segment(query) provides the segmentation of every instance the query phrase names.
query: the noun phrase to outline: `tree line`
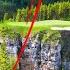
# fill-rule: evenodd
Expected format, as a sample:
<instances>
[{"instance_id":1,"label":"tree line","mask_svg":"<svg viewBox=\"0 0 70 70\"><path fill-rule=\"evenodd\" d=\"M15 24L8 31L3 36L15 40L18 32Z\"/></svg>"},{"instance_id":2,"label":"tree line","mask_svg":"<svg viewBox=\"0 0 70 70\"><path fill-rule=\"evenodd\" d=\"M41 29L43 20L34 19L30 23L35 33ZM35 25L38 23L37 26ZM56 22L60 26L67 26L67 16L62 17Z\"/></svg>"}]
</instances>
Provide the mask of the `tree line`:
<instances>
[{"instance_id":1,"label":"tree line","mask_svg":"<svg viewBox=\"0 0 70 70\"><path fill-rule=\"evenodd\" d=\"M46 4L42 5L41 6L40 11L39 11L37 19L38 21L45 20L54 20L52 19L59 20L70 20L70 2L69 1L67 2L58 2L53 4L45 5ZM28 14L28 6L26 9L22 8L24 9L19 9L18 8L16 17L15 21L22 21L26 21L26 18ZM31 10L31 15L29 21L31 21L34 14L35 8L34 6ZM21 19L20 18L21 16ZM19 20L19 19L20 19L20 20Z\"/></svg>"},{"instance_id":2,"label":"tree line","mask_svg":"<svg viewBox=\"0 0 70 70\"><path fill-rule=\"evenodd\" d=\"M69 19L69 14L70 16L69 12L70 14L70 0L43 0L43 2L40 10L38 16L37 20L41 20L52 19L65 19L63 18L67 19L65 18ZM8 16L7 19L11 18L14 19L19 18L17 17L21 15L19 15L23 10L23 14L21 14L25 16L22 16L23 21L24 21L27 15L29 6L30 4L30 0L1 0L0 3L0 19L4 19L4 16L6 16L8 12ZM34 0L34 3L31 14L32 14L31 18L30 16L31 20L35 9L36 3L37 5L37 0Z\"/></svg>"}]
</instances>

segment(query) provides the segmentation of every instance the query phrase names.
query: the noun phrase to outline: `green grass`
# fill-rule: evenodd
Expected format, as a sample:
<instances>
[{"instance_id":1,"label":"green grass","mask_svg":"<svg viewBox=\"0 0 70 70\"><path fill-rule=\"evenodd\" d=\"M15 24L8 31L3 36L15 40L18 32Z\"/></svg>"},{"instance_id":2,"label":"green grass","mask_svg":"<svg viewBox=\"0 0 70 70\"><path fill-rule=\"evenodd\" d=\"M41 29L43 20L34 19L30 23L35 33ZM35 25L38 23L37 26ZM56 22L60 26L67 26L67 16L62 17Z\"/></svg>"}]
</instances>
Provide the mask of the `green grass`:
<instances>
[{"instance_id":1,"label":"green grass","mask_svg":"<svg viewBox=\"0 0 70 70\"><path fill-rule=\"evenodd\" d=\"M55 27L59 27L60 29L60 27L64 28L65 27L70 27L70 21L66 21L56 20L44 20L46 21L41 21L35 22L34 26L32 30L32 33L35 33L39 31L46 30L53 30L51 29L56 30L58 28L55 29L52 28ZM27 25L26 22L6 22L3 24L4 23L0 24L0 28L4 26L8 26L6 27L13 29L18 32L22 33L23 31L24 35L27 33L27 32L30 26L31 22L27 22L29 23ZM67 29L68 28L66 28L66 29Z\"/></svg>"}]
</instances>

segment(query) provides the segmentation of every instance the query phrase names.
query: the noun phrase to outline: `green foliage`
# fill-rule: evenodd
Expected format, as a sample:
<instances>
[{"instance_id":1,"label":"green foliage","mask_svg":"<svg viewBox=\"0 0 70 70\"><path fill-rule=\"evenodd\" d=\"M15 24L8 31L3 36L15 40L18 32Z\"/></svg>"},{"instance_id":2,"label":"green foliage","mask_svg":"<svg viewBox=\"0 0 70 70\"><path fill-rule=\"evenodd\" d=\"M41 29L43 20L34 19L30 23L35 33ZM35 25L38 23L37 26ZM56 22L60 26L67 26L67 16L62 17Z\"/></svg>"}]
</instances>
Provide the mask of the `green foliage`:
<instances>
[{"instance_id":1,"label":"green foliage","mask_svg":"<svg viewBox=\"0 0 70 70\"><path fill-rule=\"evenodd\" d=\"M12 67L14 63L15 58L12 56L13 57L9 57L7 54L6 48L6 44L4 43L2 44L0 44L0 70L12 70Z\"/></svg>"},{"instance_id":2,"label":"green foliage","mask_svg":"<svg viewBox=\"0 0 70 70\"><path fill-rule=\"evenodd\" d=\"M59 4L61 5L58 7L60 7L59 11L60 9L59 13L61 18L66 18L70 16L70 2L64 2Z\"/></svg>"},{"instance_id":3,"label":"green foliage","mask_svg":"<svg viewBox=\"0 0 70 70\"><path fill-rule=\"evenodd\" d=\"M7 70L7 65L8 67L7 61L6 48L3 44L1 47L0 45L0 70Z\"/></svg>"},{"instance_id":4,"label":"green foliage","mask_svg":"<svg viewBox=\"0 0 70 70\"><path fill-rule=\"evenodd\" d=\"M15 62L15 57L14 57L11 55L8 56L7 50L6 45L7 47L6 42L6 38L8 37L13 40L15 37L16 39L16 35L13 31L12 33L12 30L8 28L3 26L4 27L0 28L0 37L1 37L3 41L4 42L0 44L0 70L12 70L12 67Z\"/></svg>"},{"instance_id":5,"label":"green foliage","mask_svg":"<svg viewBox=\"0 0 70 70\"><path fill-rule=\"evenodd\" d=\"M49 3L47 10L48 8L48 14L47 12L48 18L49 19L61 19L65 20L66 18L70 18L70 2L59 2L61 3L58 2L50 5ZM68 12L68 13L67 14L67 12Z\"/></svg>"},{"instance_id":6,"label":"green foliage","mask_svg":"<svg viewBox=\"0 0 70 70\"><path fill-rule=\"evenodd\" d=\"M8 13L5 13L4 16L4 21L7 20L8 20Z\"/></svg>"},{"instance_id":7,"label":"green foliage","mask_svg":"<svg viewBox=\"0 0 70 70\"><path fill-rule=\"evenodd\" d=\"M11 70L11 66L10 63L8 55L7 57L6 47L6 43L5 45L4 43L0 45L0 70Z\"/></svg>"},{"instance_id":8,"label":"green foliage","mask_svg":"<svg viewBox=\"0 0 70 70\"><path fill-rule=\"evenodd\" d=\"M31 3L31 0L0 0L0 19L2 19L2 21L5 13L8 13L9 15L8 16L9 16L9 18L12 18L14 14L15 14L16 11L17 11L17 9L26 8L30 6ZM63 4L64 1L64 6L63 7L64 7L70 4L67 4L67 2L69 3L70 2L70 0L44 0L42 1L42 5L48 5L49 6L49 4L52 4L52 6L51 7L53 7L53 4L57 4L55 5L56 8L58 7L56 5L60 4L59 6L61 6L61 4ZM59 18L57 17L58 16L58 13L56 11L58 11L58 9L53 11L53 13L55 13L55 15L53 19L56 17L56 18ZM42 15L42 13L44 13L44 11L43 12L41 11L41 15L39 14L41 16L42 15L42 17L37 20L39 20L44 18L44 19L48 19L48 18L44 18L44 15ZM38 0L34 0L34 4L33 5L35 7L37 4L38 3ZM52 17L51 16L52 15L52 12L48 14L46 17L49 15L50 17L49 19L52 19ZM63 15L62 13L60 14L61 16L66 16L67 14L66 15ZM47 9L46 8L44 8L42 10L45 9L45 10L48 10L48 6ZM58 3L59 1L60 3ZM51 14L50 16L49 14ZM13 14L13 13L15 13ZM31 18L33 18L31 17ZM57 2L57 3L56 3ZM62 9L61 9L62 10ZM65 11L64 11L65 12ZM62 14L62 15L61 14ZM26 16L26 15L25 15Z\"/></svg>"},{"instance_id":9,"label":"green foliage","mask_svg":"<svg viewBox=\"0 0 70 70\"><path fill-rule=\"evenodd\" d=\"M35 36L38 34L40 36L38 37L39 41L40 41L44 43L47 43L51 45L51 47L54 47L58 45L58 43L62 43L60 42L61 40L61 35L59 31L55 31L47 30L49 31L44 30L42 31L40 31L40 32L36 34Z\"/></svg>"},{"instance_id":10,"label":"green foliage","mask_svg":"<svg viewBox=\"0 0 70 70\"><path fill-rule=\"evenodd\" d=\"M41 8L38 14L37 20L47 20L48 19L49 20L54 19L69 20L70 20L70 1L66 0L61 0L63 1L58 0L54 0L48 3L48 0L46 1L47 0L43 0L43 2L41 6ZM3 1L4 0L0 1L0 19L3 19L1 20L6 19L10 19L11 17L11 20L15 18L16 21L25 21L27 16L28 10L28 8L30 4L30 0L19 0L21 1L14 0L10 1L12 0L8 1L9 0ZM36 0L35 0L34 5L31 12L30 20L28 21L31 21L34 14L35 6L36 6L38 1ZM17 13L15 13L16 11L17 9ZM17 15L14 17L12 16ZM8 14L9 15L6 14L7 12ZM8 16L8 18L5 17ZM21 20L20 18L21 16Z\"/></svg>"},{"instance_id":11,"label":"green foliage","mask_svg":"<svg viewBox=\"0 0 70 70\"><path fill-rule=\"evenodd\" d=\"M48 33L44 34L43 39L43 41L47 41L46 42L48 41L51 42L52 41L56 42L56 40L59 40L61 36L59 31L48 31L46 32Z\"/></svg>"},{"instance_id":12,"label":"green foliage","mask_svg":"<svg viewBox=\"0 0 70 70\"><path fill-rule=\"evenodd\" d=\"M5 19L3 18L5 13L8 13L8 17L11 18L12 18L13 14L14 12L15 14L16 9L16 5L12 3L8 2L4 1L6 2L2 1L0 1L0 20L1 20Z\"/></svg>"},{"instance_id":13,"label":"green foliage","mask_svg":"<svg viewBox=\"0 0 70 70\"><path fill-rule=\"evenodd\" d=\"M17 22L20 21L21 10L19 8L17 11L16 20Z\"/></svg>"},{"instance_id":14,"label":"green foliage","mask_svg":"<svg viewBox=\"0 0 70 70\"><path fill-rule=\"evenodd\" d=\"M56 19L57 21L59 18L60 20L70 20L70 2L69 1L68 2L58 2L53 4L46 5L44 4L44 5L41 5L40 11L39 10L38 17L37 18L38 21L42 21L42 20L52 20L52 19ZM22 17L21 17L21 21L25 21L26 18L27 17L27 13L28 13L28 7L26 9L23 8L23 9L20 10L20 12L19 11L17 12L17 18L19 16L20 19L20 15L22 15ZM34 7L31 9L31 16L29 18L31 19L29 21L31 21L34 14L34 10L36 9ZM20 12L22 12L21 14ZM20 13L20 14L19 13ZM23 13L23 14L22 14Z\"/></svg>"}]
</instances>

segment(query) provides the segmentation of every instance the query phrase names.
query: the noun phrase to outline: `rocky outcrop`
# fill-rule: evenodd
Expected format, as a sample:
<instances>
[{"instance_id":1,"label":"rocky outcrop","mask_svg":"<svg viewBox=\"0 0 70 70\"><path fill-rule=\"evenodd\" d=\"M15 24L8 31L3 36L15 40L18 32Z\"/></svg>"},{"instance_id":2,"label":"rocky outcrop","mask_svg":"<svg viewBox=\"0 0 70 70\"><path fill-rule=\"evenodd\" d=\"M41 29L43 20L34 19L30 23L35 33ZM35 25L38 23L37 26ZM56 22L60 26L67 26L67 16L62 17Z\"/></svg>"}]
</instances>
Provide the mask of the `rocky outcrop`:
<instances>
[{"instance_id":1,"label":"rocky outcrop","mask_svg":"<svg viewBox=\"0 0 70 70\"><path fill-rule=\"evenodd\" d=\"M12 38L11 38L8 36L7 35L6 42L7 47L6 48L8 56L14 56L16 58L20 48L22 44L22 39L20 35L18 34L16 37Z\"/></svg>"},{"instance_id":2,"label":"rocky outcrop","mask_svg":"<svg viewBox=\"0 0 70 70\"><path fill-rule=\"evenodd\" d=\"M56 47L55 45L55 48L49 45L45 45L45 46L42 50L42 54L41 52L42 58L42 68L45 64L46 67L46 70L50 69L51 70L51 69L54 70L59 70L61 63L61 54L60 53L61 49L61 45L59 43Z\"/></svg>"},{"instance_id":3,"label":"rocky outcrop","mask_svg":"<svg viewBox=\"0 0 70 70\"><path fill-rule=\"evenodd\" d=\"M40 36L39 34L36 35L35 38L32 38L29 41L26 49L25 49L24 55L23 55L24 58L21 59L21 61L24 60L26 58L27 59L27 62L29 60L29 63L33 63L31 64L31 67L33 67L33 69L32 70L51 70L52 69L52 70L59 70L60 66L61 66L61 54L60 54L60 51L61 51L61 44L60 45L58 39L56 42L58 41L58 43L53 46L51 45L51 43L48 43L48 42L42 42L42 40L39 39L40 38L39 36ZM25 67L23 65L21 65L21 69L20 70L23 70L22 67ZM32 65L34 65L32 66ZM44 68L46 68L44 69ZM33 39L33 40L32 40ZM54 41L53 41L54 42ZM25 55L25 56L24 56ZM23 62L24 63L24 62ZM27 68L27 67L26 68ZM29 70L29 69L28 69Z\"/></svg>"}]
</instances>

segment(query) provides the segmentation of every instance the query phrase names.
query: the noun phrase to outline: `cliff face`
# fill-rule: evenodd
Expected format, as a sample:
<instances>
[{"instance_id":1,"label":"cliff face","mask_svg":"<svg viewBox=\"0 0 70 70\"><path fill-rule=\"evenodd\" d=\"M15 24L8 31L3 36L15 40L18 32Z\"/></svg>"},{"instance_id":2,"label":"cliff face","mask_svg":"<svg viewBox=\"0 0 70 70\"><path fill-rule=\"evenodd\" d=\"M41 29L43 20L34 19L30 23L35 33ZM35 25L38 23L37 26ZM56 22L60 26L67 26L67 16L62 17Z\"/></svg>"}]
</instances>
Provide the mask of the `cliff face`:
<instances>
[{"instance_id":1,"label":"cliff face","mask_svg":"<svg viewBox=\"0 0 70 70\"><path fill-rule=\"evenodd\" d=\"M70 64L69 60L70 61L69 55L70 49L69 51L70 45L70 40L69 42L70 38L70 33L68 32L62 31L61 34L59 32L51 31L45 32L47 31L43 31L41 32L40 32L36 34L34 35L36 36L30 36L30 38L27 44L27 47L26 47L23 55L19 64L19 70L63 70L61 69L66 70L70 70ZM22 40L24 44L24 41L25 37L23 40L19 37L18 37L13 40L8 39L7 42L7 52L10 57L10 54L16 57L18 52L19 52L20 48L21 44L22 46ZM61 44L60 40L61 38L62 42Z\"/></svg>"}]
</instances>

